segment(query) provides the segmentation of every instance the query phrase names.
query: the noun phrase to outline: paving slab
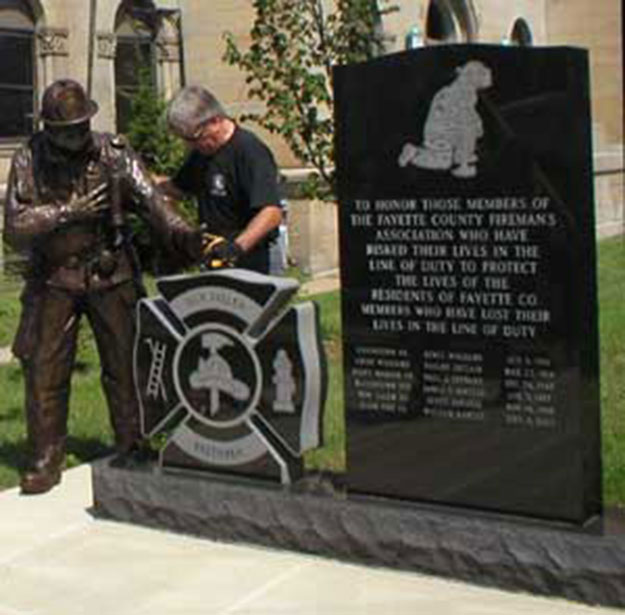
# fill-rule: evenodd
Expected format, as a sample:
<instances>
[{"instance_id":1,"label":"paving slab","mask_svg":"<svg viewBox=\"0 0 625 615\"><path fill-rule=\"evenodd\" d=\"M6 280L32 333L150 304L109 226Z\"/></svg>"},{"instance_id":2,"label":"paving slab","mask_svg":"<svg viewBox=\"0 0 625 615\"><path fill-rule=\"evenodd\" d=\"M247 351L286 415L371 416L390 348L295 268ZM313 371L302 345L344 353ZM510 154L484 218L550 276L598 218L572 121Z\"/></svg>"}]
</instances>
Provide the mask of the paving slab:
<instances>
[{"instance_id":1,"label":"paving slab","mask_svg":"<svg viewBox=\"0 0 625 615\"><path fill-rule=\"evenodd\" d=\"M390 612L399 615L606 615L620 611L473 586L422 575L341 563L328 559L282 551L222 543L94 518L89 511L92 503L91 468L86 465L65 472L61 485L46 495L26 497L14 489L0 493L0 615L201 615L386 615Z\"/></svg>"}]
</instances>

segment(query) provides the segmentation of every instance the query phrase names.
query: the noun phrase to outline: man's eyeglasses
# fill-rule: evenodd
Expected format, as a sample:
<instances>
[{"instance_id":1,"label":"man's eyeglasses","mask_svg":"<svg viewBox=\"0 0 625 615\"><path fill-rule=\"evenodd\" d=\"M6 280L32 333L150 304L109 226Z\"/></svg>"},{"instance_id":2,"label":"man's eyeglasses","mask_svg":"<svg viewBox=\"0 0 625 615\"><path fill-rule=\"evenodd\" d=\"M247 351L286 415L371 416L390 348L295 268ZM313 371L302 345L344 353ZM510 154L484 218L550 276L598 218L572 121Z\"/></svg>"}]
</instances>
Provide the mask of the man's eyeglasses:
<instances>
[{"instance_id":1,"label":"man's eyeglasses","mask_svg":"<svg viewBox=\"0 0 625 615\"><path fill-rule=\"evenodd\" d=\"M181 135L181 138L185 141L190 143L196 142L200 140L203 134L205 126L209 122L203 122L193 131L195 132L185 135Z\"/></svg>"},{"instance_id":2,"label":"man's eyeglasses","mask_svg":"<svg viewBox=\"0 0 625 615\"><path fill-rule=\"evenodd\" d=\"M204 134L204 130L208 125L216 123L220 119L216 117L212 117L198 125L195 130L191 133L187 135L181 135L182 139L189 143L193 143L200 140Z\"/></svg>"}]
</instances>

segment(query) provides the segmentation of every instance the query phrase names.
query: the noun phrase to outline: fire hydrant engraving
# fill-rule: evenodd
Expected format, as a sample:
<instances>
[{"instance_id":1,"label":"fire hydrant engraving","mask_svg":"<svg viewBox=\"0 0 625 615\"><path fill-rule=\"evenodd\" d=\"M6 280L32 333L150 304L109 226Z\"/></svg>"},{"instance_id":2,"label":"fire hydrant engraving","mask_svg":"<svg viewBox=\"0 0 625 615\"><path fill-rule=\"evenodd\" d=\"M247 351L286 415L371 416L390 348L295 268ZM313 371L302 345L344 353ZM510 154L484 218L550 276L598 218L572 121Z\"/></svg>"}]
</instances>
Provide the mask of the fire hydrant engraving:
<instances>
[{"instance_id":1,"label":"fire hydrant engraving","mask_svg":"<svg viewBox=\"0 0 625 615\"><path fill-rule=\"evenodd\" d=\"M293 401L293 396L296 390L296 384L293 378L293 365L288 356L288 354L284 349L280 349L277 354L273 363L274 371L273 382L276 386L276 398L273 406L274 412L295 413L295 407Z\"/></svg>"}]
</instances>

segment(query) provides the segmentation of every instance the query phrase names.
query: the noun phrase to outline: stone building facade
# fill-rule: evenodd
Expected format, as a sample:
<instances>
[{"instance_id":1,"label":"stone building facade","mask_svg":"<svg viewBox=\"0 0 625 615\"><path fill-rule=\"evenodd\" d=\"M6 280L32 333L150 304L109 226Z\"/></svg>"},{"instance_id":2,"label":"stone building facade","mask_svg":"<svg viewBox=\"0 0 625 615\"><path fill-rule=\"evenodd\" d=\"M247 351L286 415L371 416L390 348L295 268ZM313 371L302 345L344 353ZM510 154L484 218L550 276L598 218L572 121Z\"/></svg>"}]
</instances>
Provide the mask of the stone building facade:
<instances>
[{"instance_id":1,"label":"stone building facade","mask_svg":"<svg viewBox=\"0 0 625 615\"><path fill-rule=\"evenodd\" d=\"M149 55L152 66L151 77L162 94L169 97L180 85L184 75L181 51L181 9L177 1L158 1L156 20L152 11L134 12L128 8L132 3L116 0L0 0L0 52L4 58L10 57L12 61L0 64L0 182L6 178L10 157L15 148L37 125L37 112L42 92L48 84L61 77L71 77L81 82L101 108L92 123L97 130L117 131L130 97L138 83L138 75L134 69L136 48L143 55Z\"/></svg>"},{"instance_id":2,"label":"stone building facade","mask_svg":"<svg viewBox=\"0 0 625 615\"><path fill-rule=\"evenodd\" d=\"M245 47L253 19L252 0L62 0L0 0L0 53L3 59L0 69L0 185L6 178L10 157L16 146L36 126L38 101L45 86L57 78L69 76L82 82L101 108L94 120L95 129L113 131L123 130L129 99L137 85L137 72L133 67L135 49L150 60L152 68L150 76L159 91L168 97L182 83L202 83L215 91L233 115L255 109L259 103L247 99L243 74L221 61L225 47L223 32L228 31ZM404 50L406 43L425 45L460 42L535 45L573 45L589 48L592 73L592 96L598 228L601 235L623 231L623 66L621 48L621 3L611 0L406 0L394 0L398 10L382 18L381 25L389 52ZM299 164L281 141L267 136L285 173L296 176Z\"/></svg>"}]
</instances>

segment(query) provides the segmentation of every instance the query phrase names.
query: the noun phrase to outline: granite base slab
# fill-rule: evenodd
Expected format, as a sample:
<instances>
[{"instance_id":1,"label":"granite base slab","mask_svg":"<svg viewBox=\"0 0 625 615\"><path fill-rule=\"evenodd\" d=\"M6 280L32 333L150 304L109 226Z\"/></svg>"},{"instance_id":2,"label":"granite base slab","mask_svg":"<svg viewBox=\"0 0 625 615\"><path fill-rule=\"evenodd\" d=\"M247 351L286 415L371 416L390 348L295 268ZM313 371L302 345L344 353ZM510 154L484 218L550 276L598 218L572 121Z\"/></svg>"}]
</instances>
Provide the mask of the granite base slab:
<instances>
[{"instance_id":1,"label":"granite base slab","mask_svg":"<svg viewBox=\"0 0 625 615\"><path fill-rule=\"evenodd\" d=\"M609 528L591 533L515 522L482 515L398 503L391 501L325 492L323 483L309 482L291 489L251 481L208 476L163 473L152 463L129 469L112 467L108 459L93 463L94 514L101 517L228 542L243 542L325 556L347 561L414 571L500 588L561 597L590 604L625 607L625 535Z\"/></svg>"}]
</instances>

